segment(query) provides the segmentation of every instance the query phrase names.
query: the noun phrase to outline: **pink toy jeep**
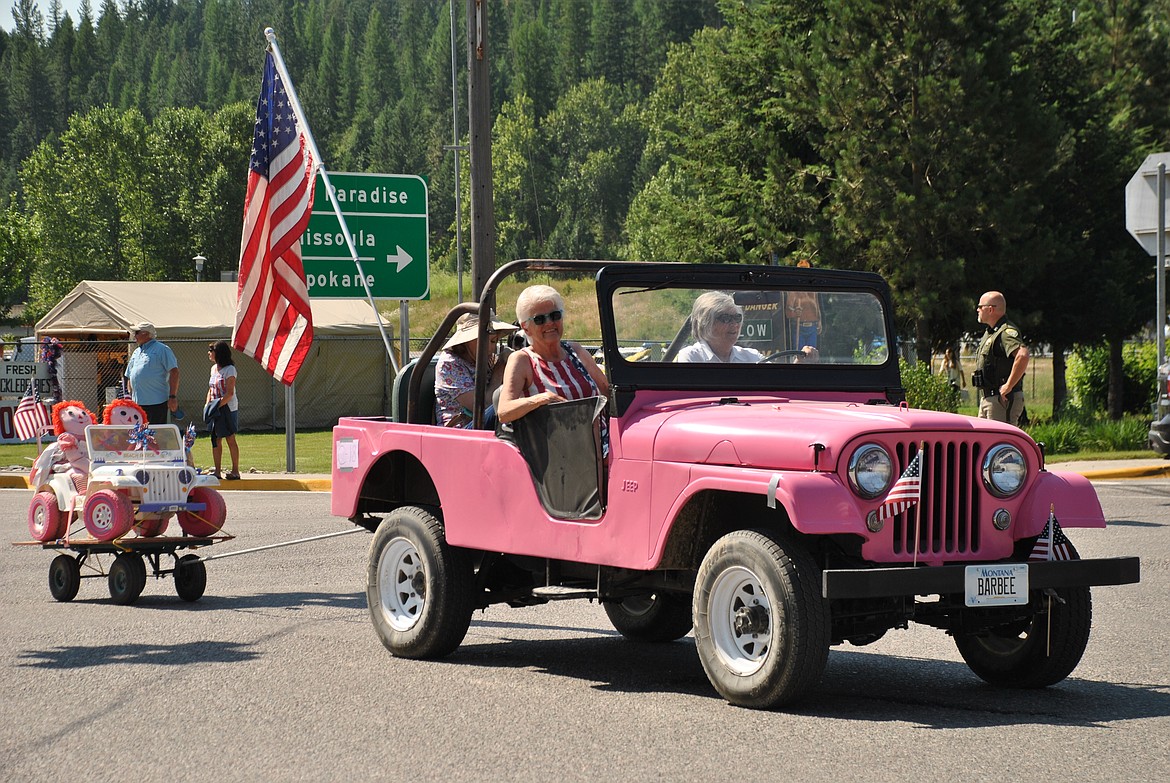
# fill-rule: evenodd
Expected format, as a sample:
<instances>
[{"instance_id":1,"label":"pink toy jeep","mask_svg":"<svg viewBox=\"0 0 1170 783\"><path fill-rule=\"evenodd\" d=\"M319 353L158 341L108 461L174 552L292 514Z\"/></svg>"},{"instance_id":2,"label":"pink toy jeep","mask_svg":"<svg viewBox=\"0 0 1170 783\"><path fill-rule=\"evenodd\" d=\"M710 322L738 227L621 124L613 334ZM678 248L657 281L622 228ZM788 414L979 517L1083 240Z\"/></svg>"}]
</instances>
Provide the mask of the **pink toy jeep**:
<instances>
[{"instance_id":1,"label":"pink toy jeep","mask_svg":"<svg viewBox=\"0 0 1170 783\"><path fill-rule=\"evenodd\" d=\"M534 270L595 275L602 339L596 354L612 385L608 401L587 400L547 406L515 422L510 432L433 426L433 357L459 315L488 305L456 306L423 352L397 379L393 418L341 418L334 430L332 512L372 531L366 594L375 631L393 655L436 659L460 646L474 610L498 603L520 606L568 598L598 599L618 632L638 641L666 642L694 632L698 654L712 684L731 703L760 709L789 704L816 687L832 644L868 644L914 620L948 632L973 672L994 685L1034 689L1059 682L1077 666L1090 635L1092 586L1138 582L1138 558L1082 559L1056 528L1104 527L1102 509L1087 479L1045 469L1043 450L1022 431L1008 425L906 407L900 380L888 287L876 274L793 268L519 260L500 269L485 286L484 302L492 302L499 282L515 271ZM740 362L680 361L710 354L691 332L694 299L708 291L725 291L719 326L739 329ZM487 390L479 388L474 420L481 423Z\"/></svg>"}]
</instances>

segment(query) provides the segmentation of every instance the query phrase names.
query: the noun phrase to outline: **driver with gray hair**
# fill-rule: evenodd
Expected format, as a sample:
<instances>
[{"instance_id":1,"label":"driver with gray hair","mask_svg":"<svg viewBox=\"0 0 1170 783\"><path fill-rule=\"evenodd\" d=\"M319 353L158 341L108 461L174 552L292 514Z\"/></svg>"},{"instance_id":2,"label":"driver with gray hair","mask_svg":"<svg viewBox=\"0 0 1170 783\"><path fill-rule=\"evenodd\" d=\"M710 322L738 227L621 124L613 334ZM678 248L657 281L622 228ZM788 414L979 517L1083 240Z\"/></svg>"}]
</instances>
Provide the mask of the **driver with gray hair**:
<instances>
[{"instance_id":1,"label":"driver with gray hair","mask_svg":"<svg viewBox=\"0 0 1170 783\"><path fill-rule=\"evenodd\" d=\"M723 292L714 291L701 294L694 302L690 319L692 331L698 342L679 350L676 362L707 363L731 362L740 363L756 363L762 359L762 354L757 350L736 345L739 338L744 312L735 302L732 296Z\"/></svg>"}]
</instances>

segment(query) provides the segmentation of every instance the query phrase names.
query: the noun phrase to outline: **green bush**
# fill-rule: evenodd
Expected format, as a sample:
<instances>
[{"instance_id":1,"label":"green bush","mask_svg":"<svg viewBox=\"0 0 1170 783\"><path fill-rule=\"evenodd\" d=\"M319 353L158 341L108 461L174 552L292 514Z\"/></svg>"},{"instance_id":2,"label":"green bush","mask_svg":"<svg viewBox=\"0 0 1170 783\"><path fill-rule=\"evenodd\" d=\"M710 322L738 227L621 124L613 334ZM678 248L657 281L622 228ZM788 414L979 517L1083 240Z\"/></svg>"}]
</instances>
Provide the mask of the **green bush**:
<instances>
[{"instance_id":1,"label":"green bush","mask_svg":"<svg viewBox=\"0 0 1170 783\"><path fill-rule=\"evenodd\" d=\"M1085 428L1081 423L1071 420L1050 420L1030 426L1027 431L1032 438L1039 443L1043 443L1047 454L1063 454L1074 453L1080 450L1080 444L1084 436Z\"/></svg>"},{"instance_id":2,"label":"green bush","mask_svg":"<svg viewBox=\"0 0 1170 783\"><path fill-rule=\"evenodd\" d=\"M1079 349L1070 354L1067 374L1070 397L1074 406L1087 413L1107 410L1108 390L1108 345L1102 344ZM1123 346L1123 410L1128 413L1148 413L1155 400L1157 361L1156 347L1152 342L1128 343Z\"/></svg>"},{"instance_id":3,"label":"green bush","mask_svg":"<svg viewBox=\"0 0 1170 783\"><path fill-rule=\"evenodd\" d=\"M1128 417L1116 422L1104 420L1095 422L1086 428L1084 436L1080 444L1082 450L1105 451L1119 451L1143 449L1147 446L1149 421L1132 417Z\"/></svg>"},{"instance_id":4,"label":"green bush","mask_svg":"<svg viewBox=\"0 0 1170 783\"><path fill-rule=\"evenodd\" d=\"M907 363L904 358L899 360L902 384L905 390L908 405L913 408L957 413L959 404L959 392L950 385L945 377L932 374L928 363L920 362L913 365Z\"/></svg>"}]
</instances>

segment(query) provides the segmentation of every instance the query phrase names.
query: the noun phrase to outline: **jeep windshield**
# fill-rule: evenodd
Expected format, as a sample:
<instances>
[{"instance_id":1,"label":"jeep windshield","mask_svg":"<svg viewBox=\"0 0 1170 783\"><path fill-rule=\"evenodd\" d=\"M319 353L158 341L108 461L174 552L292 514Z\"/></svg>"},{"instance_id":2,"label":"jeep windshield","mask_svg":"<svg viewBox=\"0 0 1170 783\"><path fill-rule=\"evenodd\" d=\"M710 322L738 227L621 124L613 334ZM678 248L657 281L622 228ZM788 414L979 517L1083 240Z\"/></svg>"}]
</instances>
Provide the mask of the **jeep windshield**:
<instances>
[{"instance_id":1,"label":"jeep windshield","mask_svg":"<svg viewBox=\"0 0 1170 783\"><path fill-rule=\"evenodd\" d=\"M867 273L773 267L632 264L607 266L598 274L599 298L604 311L603 328L607 333L603 352L607 370L616 386L629 388L793 391L878 391L891 400L901 395L897 358L892 348L888 290L881 279Z\"/></svg>"}]
</instances>

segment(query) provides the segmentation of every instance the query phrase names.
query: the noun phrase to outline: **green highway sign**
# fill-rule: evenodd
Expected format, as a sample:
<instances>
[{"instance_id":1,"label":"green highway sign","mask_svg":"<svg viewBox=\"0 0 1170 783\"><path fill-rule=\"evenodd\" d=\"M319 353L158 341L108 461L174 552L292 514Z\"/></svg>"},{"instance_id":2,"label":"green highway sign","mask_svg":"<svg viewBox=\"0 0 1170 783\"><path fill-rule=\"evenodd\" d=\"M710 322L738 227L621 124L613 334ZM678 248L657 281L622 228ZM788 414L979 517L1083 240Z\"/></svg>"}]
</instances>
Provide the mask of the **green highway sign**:
<instances>
[{"instance_id":1,"label":"green highway sign","mask_svg":"<svg viewBox=\"0 0 1170 783\"><path fill-rule=\"evenodd\" d=\"M412 175L330 172L329 177L359 257L373 297L387 299L423 299L429 295L429 232L427 183L421 177ZM366 292L351 255L322 178L317 177L312 214L302 240L302 256L310 298L366 298Z\"/></svg>"}]
</instances>

